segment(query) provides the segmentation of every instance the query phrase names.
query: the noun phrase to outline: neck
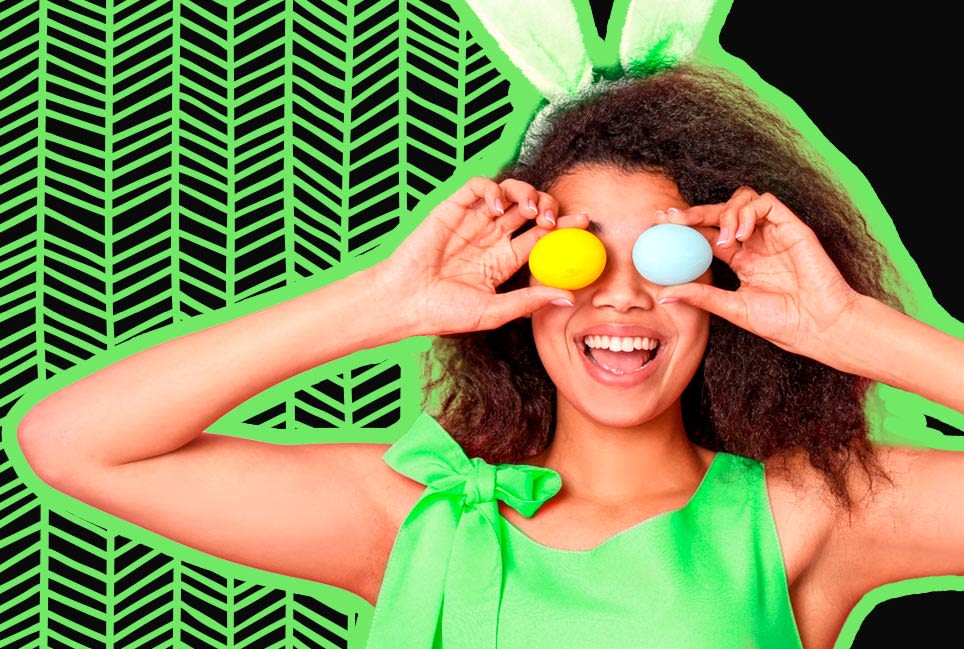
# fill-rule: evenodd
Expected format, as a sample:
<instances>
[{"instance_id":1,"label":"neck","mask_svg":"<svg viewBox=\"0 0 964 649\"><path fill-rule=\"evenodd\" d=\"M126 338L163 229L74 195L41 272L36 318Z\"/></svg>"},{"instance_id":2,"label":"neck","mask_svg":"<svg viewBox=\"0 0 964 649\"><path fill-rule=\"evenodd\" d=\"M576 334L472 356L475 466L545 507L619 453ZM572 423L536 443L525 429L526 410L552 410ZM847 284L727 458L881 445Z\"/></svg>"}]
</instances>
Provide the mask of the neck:
<instances>
[{"instance_id":1,"label":"neck","mask_svg":"<svg viewBox=\"0 0 964 649\"><path fill-rule=\"evenodd\" d=\"M561 404L557 411L557 424L553 440L549 447L534 458L536 463L560 472L567 497L608 506L616 506L683 490L691 492L703 477L712 454L689 441L684 428L679 402L654 419L639 425L627 428L608 426L590 418L570 406Z\"/></svg>"}]
</instances>

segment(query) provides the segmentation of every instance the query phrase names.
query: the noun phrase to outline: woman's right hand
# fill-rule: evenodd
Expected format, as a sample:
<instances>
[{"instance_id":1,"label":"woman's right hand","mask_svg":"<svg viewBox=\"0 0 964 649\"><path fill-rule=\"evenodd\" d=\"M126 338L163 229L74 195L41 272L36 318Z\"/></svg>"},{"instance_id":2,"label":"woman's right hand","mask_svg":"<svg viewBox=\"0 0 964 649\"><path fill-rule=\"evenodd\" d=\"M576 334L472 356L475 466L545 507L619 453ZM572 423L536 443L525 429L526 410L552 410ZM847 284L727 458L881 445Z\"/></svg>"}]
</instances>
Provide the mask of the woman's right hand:
<instances>
[{"instance_id":1,"label":"woman's right hand","mask_svg":"<svg viewBox=\"0 0 964 649\"><path fill-rule=\"evenodd\" d=\"M557 219L558 203L549 195L521 181L508 179L498 183L483 177L475 177L435 208L389 257L375 267L375 277L387 294L403 302L416 328L414 335L435 335L493 329L513 319L525 316L549 304L571 307L574 297L571 291L540 285L498 294L495 289L514 274L527 260L536 241L556 227L587 227L589 218L580 214ZM514 232L530 219L536 219L536 226L513 238Z\"/></svg>"}]
</instances>

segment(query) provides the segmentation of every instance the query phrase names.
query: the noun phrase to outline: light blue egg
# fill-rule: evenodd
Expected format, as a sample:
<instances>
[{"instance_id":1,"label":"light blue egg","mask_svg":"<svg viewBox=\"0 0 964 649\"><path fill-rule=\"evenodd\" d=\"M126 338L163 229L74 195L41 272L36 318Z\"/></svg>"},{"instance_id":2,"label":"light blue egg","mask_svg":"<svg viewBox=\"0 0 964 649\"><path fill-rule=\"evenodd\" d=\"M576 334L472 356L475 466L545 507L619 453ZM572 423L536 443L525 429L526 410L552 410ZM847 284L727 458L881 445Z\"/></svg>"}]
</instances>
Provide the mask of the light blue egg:
<instances>
[{"instance_id":1,"label":"light blue egg","mask_svg":"<svg viewBox=\"0 0 964 649\"><path fill-rule=\"evenodd\" d=\"M644 231L637 239L633 247L632 256L635 267L641 275L653 283L666 286L690 282L701 276L709 267L713 258L712 249L706 238L695 229L684 225L664 223L655 225Z\"/></svg>"}]
</instances>

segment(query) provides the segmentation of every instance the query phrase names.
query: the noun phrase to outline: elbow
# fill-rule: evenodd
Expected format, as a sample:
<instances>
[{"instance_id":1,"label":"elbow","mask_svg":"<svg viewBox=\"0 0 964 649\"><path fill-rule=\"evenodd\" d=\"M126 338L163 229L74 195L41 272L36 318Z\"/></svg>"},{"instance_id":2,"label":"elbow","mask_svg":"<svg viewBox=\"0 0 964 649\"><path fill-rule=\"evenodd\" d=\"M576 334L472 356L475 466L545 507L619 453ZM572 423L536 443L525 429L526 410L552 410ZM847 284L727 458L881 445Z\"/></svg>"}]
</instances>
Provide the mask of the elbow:
<instances>
[{"instance_id":1,"label":"elbow","mask_svg":"<svg viewBox=\"0 0 964 649\"><path fill-rule=\"evenodd\" d=\"M62 433L43 426L34 412L30 411L20 423L17 429L17 442L23 456L30 468L42 481L55 488L60 489L69 481L69 464L66 460L66 446L63 442L66 436Z\"/></svg>"}]
</instances>

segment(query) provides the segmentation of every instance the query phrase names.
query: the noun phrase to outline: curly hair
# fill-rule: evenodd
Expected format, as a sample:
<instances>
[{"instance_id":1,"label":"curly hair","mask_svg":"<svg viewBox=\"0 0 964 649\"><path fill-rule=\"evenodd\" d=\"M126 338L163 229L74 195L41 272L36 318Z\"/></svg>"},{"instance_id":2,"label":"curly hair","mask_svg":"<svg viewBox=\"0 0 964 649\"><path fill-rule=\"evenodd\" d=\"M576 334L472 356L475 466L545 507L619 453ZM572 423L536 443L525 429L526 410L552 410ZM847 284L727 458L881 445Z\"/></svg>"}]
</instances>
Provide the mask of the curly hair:
<instances>
[{"instance_id":1,"label":"curly hair","mask_svg":"<svg viewBox=\"0 0 964 649\"><path fill-rule=\"evenodd\" d=\"M644 171L662 174L676 182L682 197L691 205L724 202L742 185L775 195L809 226L852 289L900 309L899 299L884 286L885 272L897 277L881 246L870 235L862 216L803 137L726 71L685 64L644 78L625 78L597 84L589 93L552 110L539 124L532 146L497 178L515 177L547 192L561 176L583 166L611 166L627 172ZM682 396L683 423L692 441L703 446L763 461L784 452L804 452L838 501L849 508L852 504L847 475L855 462L868 477L885 476L869 440L864 401L872 382L788 352L717 316L711 316L709 342L701 365ZM537 354L529 320L521 317L495 330L437 337L425 360L429 369L425 405L436 399L436 417L469 454L492 463L518 463L549 446L555 425L556 391ZM726 264L713 260L713 284L734 291L740 282ZM497 290L508 291L528 285L528 266L524 266Z\"/></svg>"}]
</instances>

